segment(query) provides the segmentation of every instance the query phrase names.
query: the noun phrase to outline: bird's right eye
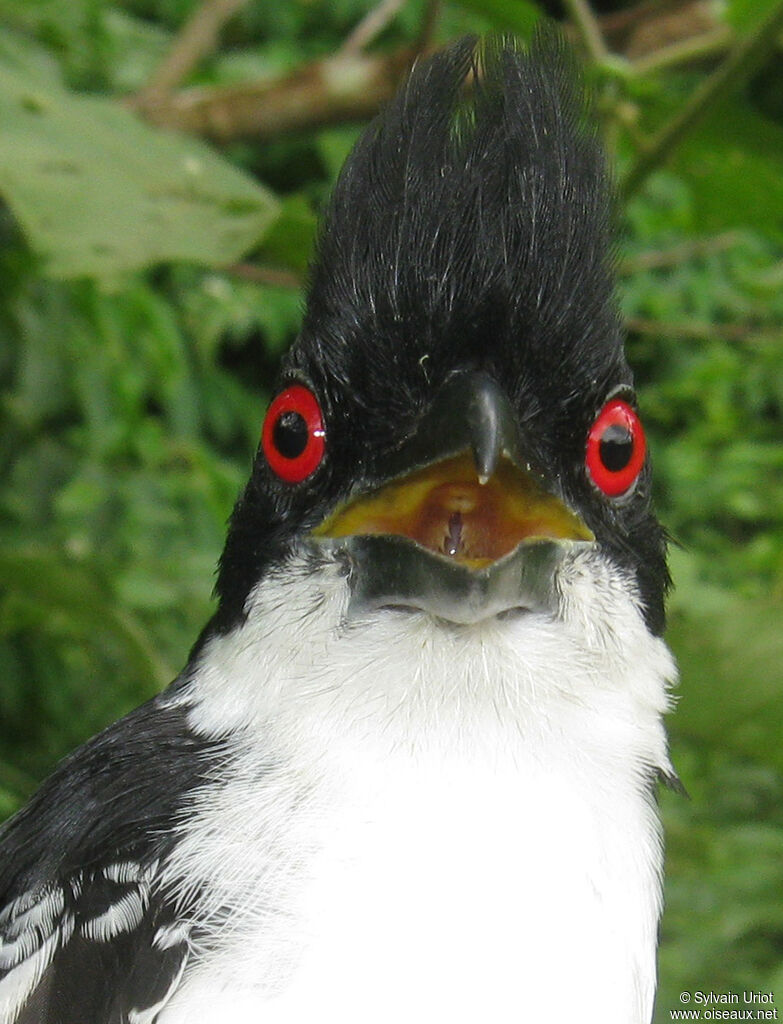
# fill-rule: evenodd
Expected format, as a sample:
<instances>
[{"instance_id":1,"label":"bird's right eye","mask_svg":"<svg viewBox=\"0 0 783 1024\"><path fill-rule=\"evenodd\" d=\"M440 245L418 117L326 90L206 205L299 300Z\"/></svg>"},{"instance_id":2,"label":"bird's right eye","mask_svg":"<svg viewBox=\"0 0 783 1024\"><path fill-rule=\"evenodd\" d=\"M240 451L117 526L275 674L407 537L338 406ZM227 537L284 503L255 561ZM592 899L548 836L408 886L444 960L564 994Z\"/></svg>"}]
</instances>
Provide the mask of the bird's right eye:
<instances>
[{"instance_id":1,"label":"bird's right eye","mask_svg":"<svg viewBox=\"0 0 783 1024\"><path fill-rule=\"evenodd\" d=\"M322 413L315 395L305 386L297 384L286 388L271 403L264 422L262 433L262 450L269 466L278 477L287 483L299 483L307 478L318 468L325 454L325 433Z\"/></svg>"},{"instance_id":2,"label":"bird's right eye","mask_svg":"<svg viewBox=\"0 0 783 1024\"><path fill-rule=\"evenodd\" d=\"M589 475L595 485L605 494L611 497L618 497L628 492L636 481L645 462L646 446L644 431L639 417L633 408L625 401L614 399L605 404L587 435L586 464Z\"/></svg>"}]
</instances>

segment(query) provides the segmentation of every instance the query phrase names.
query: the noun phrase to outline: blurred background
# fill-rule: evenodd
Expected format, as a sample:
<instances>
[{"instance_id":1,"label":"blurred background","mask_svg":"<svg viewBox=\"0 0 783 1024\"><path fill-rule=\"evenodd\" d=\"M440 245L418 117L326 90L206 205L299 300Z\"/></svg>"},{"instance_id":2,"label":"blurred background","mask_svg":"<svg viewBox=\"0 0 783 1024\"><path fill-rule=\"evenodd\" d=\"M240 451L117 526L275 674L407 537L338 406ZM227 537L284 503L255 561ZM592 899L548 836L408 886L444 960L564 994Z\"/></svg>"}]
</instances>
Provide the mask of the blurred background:
<instances>
[{"instance_id":1,"label":"blurred background","mask_svg":"<svg viewBox=\"0 0 783 1024\"><path fill-rule=\"evenodd\" d=\"M0 818L14 811L66 751L164 686L177 673L212 607L211 586L228 514L251 463L278 358L296 334L317 214L359 129L388 98L414 57L465 33L507 29L527 38L542 15L559 19L582 56L595 91L595 113L618 170L619 295L656 469L658 510L673 539L669 638L682 668L678 710L670 722L674 760L691 798L661 793L667 836L667 877L657 1021L668 1020L682 990L774 991L783 1014L783 3L767 0L463 0L459 3L416 0L0 0Z\"/></svg>"}]
</instances>

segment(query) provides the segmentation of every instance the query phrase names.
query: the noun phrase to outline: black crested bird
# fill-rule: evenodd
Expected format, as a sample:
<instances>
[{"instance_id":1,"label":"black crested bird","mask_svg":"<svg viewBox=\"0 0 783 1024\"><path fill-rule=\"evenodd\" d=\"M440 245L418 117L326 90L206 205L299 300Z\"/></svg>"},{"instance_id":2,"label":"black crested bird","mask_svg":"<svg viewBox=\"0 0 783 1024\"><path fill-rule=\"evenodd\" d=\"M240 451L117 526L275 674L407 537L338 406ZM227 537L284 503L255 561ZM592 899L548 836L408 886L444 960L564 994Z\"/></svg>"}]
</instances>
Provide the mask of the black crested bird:
<instances>
[{"instance_id":1,"label":"black crested bird","mask_svg":"<svg viewBox=\"0 0 783 1024\"><path fill-rule=\"evenodd\" d=\"M653 1008L662 846L654 795L656 778L672 777L662 720L675 667L661 638L667 577L664 536L650 509L650 470L613 296L607 175L600 147L585 121L580 88L561 43L542 34L524 51L509 41L463 41L417 66L402 91L363 136L345 165L326 216L300 336L286 360L249 482L234 511L218 577L219 608L172 686L72 754L0 834L0 1019L3 1024L293 1024L312 1020L582 1024L648 1024Z\"/></svg>"}]
</instances>

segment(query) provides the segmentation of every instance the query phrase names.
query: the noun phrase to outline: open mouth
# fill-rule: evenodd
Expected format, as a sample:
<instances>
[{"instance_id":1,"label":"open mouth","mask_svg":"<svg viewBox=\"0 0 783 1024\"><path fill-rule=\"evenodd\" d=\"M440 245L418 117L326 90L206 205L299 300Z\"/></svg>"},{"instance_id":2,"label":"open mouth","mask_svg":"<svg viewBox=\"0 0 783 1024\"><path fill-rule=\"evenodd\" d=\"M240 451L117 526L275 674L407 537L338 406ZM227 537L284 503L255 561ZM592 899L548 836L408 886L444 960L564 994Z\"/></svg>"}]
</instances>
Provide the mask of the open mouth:
<instances>
[{"instance_id":1,"label":"open mouth","mask_svg":"<svg viewBox=\"0 0 783 1024\"><path fill-rule=\"evenodd\" d=\"M345 613L346 621L383 611L423 611L437 620L465 626L511 613L556 616L561 606L557 579L567 561L595 544L595 537L580 517L544 486L520 427L516 411L494 377L483 371L464 370L450 376L441 386L418 423L387 461L388 482L343 504L309 535L314 554L327 555L345 569L349 592Z\"/></svg>"},{"instance_id":2,"label":"open mouth","mask_svg":"<svg viewBox=\"0 0 783 1024\"><path fill-rule=\"evenodd\" d=\"M418 469L346 504L313 531L313 537L330 538L382 535L408 538L424 549L472 569L482 569L503 558L521 545L544 540L568 540L593 541L593 535L583 522L557 498L545 490L531 474L523 471L506 458L500 459L491 478L483 483L478 478L474 458L467 452Z\"/></svg>"}]
</instances>

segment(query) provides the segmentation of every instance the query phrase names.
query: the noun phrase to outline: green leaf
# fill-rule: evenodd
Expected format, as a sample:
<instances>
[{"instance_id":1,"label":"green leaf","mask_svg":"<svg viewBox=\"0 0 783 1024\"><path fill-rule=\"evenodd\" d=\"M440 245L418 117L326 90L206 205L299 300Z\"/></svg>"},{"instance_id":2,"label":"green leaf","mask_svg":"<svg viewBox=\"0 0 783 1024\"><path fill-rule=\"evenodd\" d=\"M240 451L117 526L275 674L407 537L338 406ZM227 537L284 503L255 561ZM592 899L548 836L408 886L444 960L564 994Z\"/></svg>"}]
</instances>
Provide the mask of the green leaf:
<instances>
[{"instance_id":1,"label":"green leaf","mask_svg":"<svg viewBox=\"0 0 783 1024\"><path fill-rule=\"evenodd\" d=\"M779 0L726 0L725 4L721 6L725 20L731 25L744 34L760 23L779 2Z\"/></svg>"},{"instance_id":2,"label":"green leaf","mask_svg":"<svg viewBox=\"0 0 783 1024\"><path fill-rule=\"evenodd\" d=\"M541 15L540 11L535 4L526 0L461 0L460 6L486 17L498 28L512 31L524 38L529 38Z\"/></svg>"},{"instance_id":3,"label":"green leaf","mask_svg":"<svg viewBox=\"0 0 783 1024\"><path fill-rule=\"evenodd\" d=\"M695 133L684 140L675 157L675 166L691 185L694 216L700 232L720 232L728 227L752 227L779 243L783 238L783 127L755 112L746 101L740 98L724 102Z\"/></svg>"},{"instance_id":4,"label":"green leaf","mask_svg":"<svg viewBox=\"0 0 783 1024\"><path fill-rule=\"evenodd\" d=\"M260 254L262 261L302 271L307 268L312 254L318 222L306 198L298 193L284 199L281 207L280 215L265 237Z\"/></svg>"},{"instance_id":5,"label":"green leaf","mask_svg":"<svg viewBox=\"0 0 783 1024\"><path fill-rule=\"evenodd\" d=\"M360 130L355 125L347 128L337 128L321 131L317 137L317 143L319 154L331 181L335 181L346 159L353 148L360 135Z\"/></svg>"},{"instance_id":6,"label":"green leaf","mask_svg":"<svg viewBox=\"0 0 783 1024\"><path fill-rule=\"evenodd\" d=\"M44 257L49 275L64 277L83 275L108 276L161 262L177 260L209 265L233 263L261 241L278 214L277 199L200 143L149 127L113 100L73 95L49 82L41 84L0 58L0 190L20 223L33 249Z\"/></svg>"},{"instance_id":7,"label":"green leaf","mask_svg":"<svg viewBox=\"0 0 783 1024\"><path fill-rule=\"evenodd\" d=\"M0 38L0 61L26 75L33 76L38 80L44 80L55 86L59 86L63 80L60 68L52 56L38 45L31 41L28 35L5 28ZM0 6L0 17L4 14Z\"/></svg>"}]
</instances>

